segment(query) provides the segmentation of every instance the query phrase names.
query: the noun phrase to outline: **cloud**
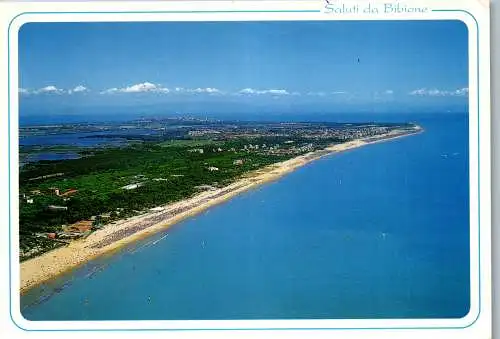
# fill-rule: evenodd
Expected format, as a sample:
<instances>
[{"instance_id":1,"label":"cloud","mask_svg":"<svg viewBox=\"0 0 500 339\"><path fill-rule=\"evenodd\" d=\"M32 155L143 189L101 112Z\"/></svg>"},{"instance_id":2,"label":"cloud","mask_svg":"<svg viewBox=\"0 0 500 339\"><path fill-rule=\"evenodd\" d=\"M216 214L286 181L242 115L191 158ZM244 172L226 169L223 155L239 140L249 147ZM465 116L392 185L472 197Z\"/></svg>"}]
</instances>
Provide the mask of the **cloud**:
<instances>
[{"instance_id":1,"label":"cloud","mask_svg":"<svg viewBox=\"0 0 500 339\"><path fill-rule=\"evenodd\" d=\"M281 95L290 95L290 94L287 90L283 89L268 89L270 90L266 90L264 94Z\"/></svg>"},{"instance_id":2,"label":"cloud","mask_svg":"<svg viewBox=\"0 0 500 339\"><path fill-rule=\"evenodd\" d=\"M19 88L18 92L23 95L30 95L53 94L71 94L75 93L88 92L89 90L88 88L82 85L79 85L72 89L67 90L59 88L53 85L49 85L38 89L36 90L31 90L23 88Z\"/></svg>"},{"instance_id":3,"label":"cloud","mask_svg":"<svg viewBox=\"0 0 500 339\"><path fill-rule=\"evenodd\" d=\"M459 96L468 96L469 94L469 88L467 87L466 87L459 89L455 90L454 95Z\"/></svg>"},{"instance_id":4,"label":"cloud","mask_svg":"<svg viewBox=\"0 0 500 339\"><path fill-rule=\"evenodd\" d=\"M241 90L237 93L242 94L252 95L255 94L263 94L263 92L261 91L250 88L245 88Z\"/></svg>"},{"instance_id":5,"label":"cloud","mask_svg":"<svg viewBox=\"0 0 500 339\"><path fill-rule=\"evenodd\" d=\"M318 92L309 92L305 95L312 96L320 96L322 97L327 95L327 93L325 92L321 92L322 91Z\"/></svg>"},{"instance_id":6,"label":"cloud","mask_svg":"<svg viewBox=\"0 0 500 339\"><path fill-rule=\"evenodd\" d=\"M208 88L204 88L186 89L177 87L176 92L194 93L199 94L213 94L211 95L218 94L223 94L225 93L216 88L206 87Z\"/></svg>"},{"instance_id":7,"label":"cloud","mask_svg":"<svg viewBox=\"0 0 500 339\"><path fill-rule=\"evenodd\" d=\"M110 88L100 92L102 94L111 94L119 92L119 89L115 87L116 88Z\"/></svg>"},{"instance_id":8,"label":"cloud","mask_svg":"<svg viewBox=\"0 0 500 339\"><path fill-rule=\"evenodd\" d=\"M394 91L392 90L386 90L384 93L384 94L389 95L393 95L394 93Z\"/></svg>"},{"instance_id":9,"label":"cloud","mask_svg":"<svg viewBox=\"0 0 500 339\"><path fill-rule=\"evenodd\" d=\"M120 89L119 90L120 92L127 93L131 93L152 92L164 92L168 93L170 91L166 88L164 88L159 85L148 82L144 82Z\"/></svg>"},{"instance_id":10,"label":"cloud","mask_svg":"<svg viewBox=\"0 0 500 339\"><path fill-rule=\"evenodd\" d=\"M245 88L241 90L236 94L245 95L268 95L279 96L290 95L292 94L285 89L269 89L261 90L250 88ZM294 95L298 95L298 92L294 92Z\"/></svg>"},{"instance_id":11,"label":"cloud","mask_svg":"<svg viewBox=\"0 0 500 339\"><path fill-rule=\"evenodd\" d=\"M65 93L65 90L57 88L56 86L50 85L45 87L44 87L37 90L32 93L37 94L61 94Z\"/></svg>"},{"instance_id":12,"label":"cloud","mask_svg":"<svg viewBox=\"0 0 500 339\"><path fill-rule=\"evenodd\" d=\"M211 87L201 88L192 88L176 87L171 90L161 85L148 82L145 82L122 88L113 87L105 90L100 93L102 94L125 93L161 93L168 94L166 93L189 94L202 94L217 95L224 94L224 92L216 88Z\"/></svg>"},{"instance_id":13,"label":"cloud","mask_svg":"<svg viewBox=\"0 0 500 339\"><path fill-rule=\"evenodd\" d=\"M161 85L148 82L142 82L144 83L135 84L127 87L121 88L116 87L107 89L101 92L101 94L126 93L148 93L146 92L153 93L169 93L170 91L169 89L161 86Z\"/></svg>"},{"instance_id":14,"label":"cloud","mask_svg":"<svg viewBox=\"0 0 500 339\"><path fill-rule=\"evenodd\" d=\"M420 89L417 89L410 92L409 94L415 96L423 96L428 94L428 90L424 88Z\"/></svg>"},{"instance_id":15,"label":"cloud","mask_svg":"<svg viewBox=\"0 0 500 339\"><path fill-rule=\"evenodd\" d=\"M451 96L460 97L468 96L469 92L469 90L467 87L463 88L451 91L448 90L430 89L423 88L414 90L409 93L410 95L415 96L420 96L441 97L447 97Z\"/></svg>"},{"instance_id":16,"label":"cloud","mask_svg":"<svg viewBox=\"0 0 500 339\"><path fill-rule=\"evenodd\" d=\"M68 93L70 94L75 93L88 92L89 90L88 88L82 85L79 85L74 88L69 90Z\"/></svg>"},{"instance_id":17,"label":"cloud","mask_svg":"<svg viewBox=\"0 0 500 339\"><path fill-rule=\"evenodd\" d=\"M349 94L348 92L344 91L333 91L331 92L320 91L316 92L310 92L306 93L306 95L311 96L316 96L323 97L327 96L344 95Z\"/></svg>"}]
</instances>

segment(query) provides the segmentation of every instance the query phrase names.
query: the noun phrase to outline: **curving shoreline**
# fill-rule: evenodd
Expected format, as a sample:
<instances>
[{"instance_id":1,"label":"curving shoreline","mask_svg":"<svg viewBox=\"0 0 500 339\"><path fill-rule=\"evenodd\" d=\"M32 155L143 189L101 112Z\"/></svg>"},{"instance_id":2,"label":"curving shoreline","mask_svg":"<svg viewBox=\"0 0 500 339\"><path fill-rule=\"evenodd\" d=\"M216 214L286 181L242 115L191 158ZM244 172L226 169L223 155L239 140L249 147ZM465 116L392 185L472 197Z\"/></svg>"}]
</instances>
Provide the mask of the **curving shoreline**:
<instances>
[{"instance_id":1,"label":"curving shoreline","mask_svg":"<svg viewBox=\"0 0 500 339\"><path fill-rule=\"evenodd\" d=\"M412 130L395 130L389 133L373 137L359 139L331 146L324 149L305 154L249 173L234 183L222 188L204 192L190 198L163 206L164 210L156 212L150 212L112 223L93 233L89 237L75 241L65 247L59 248L28 260L20 264L20 290L21 294L38 285L80 265L96 257L116 250L125 245L146 237L165 229L180 221L200 213L210 207L223 202L238 194L265 183L275 180L296 169L322 157L375 143L387 141L419 133L423 131L422 127L417 126Z\"/></svg>"}]
</instances>

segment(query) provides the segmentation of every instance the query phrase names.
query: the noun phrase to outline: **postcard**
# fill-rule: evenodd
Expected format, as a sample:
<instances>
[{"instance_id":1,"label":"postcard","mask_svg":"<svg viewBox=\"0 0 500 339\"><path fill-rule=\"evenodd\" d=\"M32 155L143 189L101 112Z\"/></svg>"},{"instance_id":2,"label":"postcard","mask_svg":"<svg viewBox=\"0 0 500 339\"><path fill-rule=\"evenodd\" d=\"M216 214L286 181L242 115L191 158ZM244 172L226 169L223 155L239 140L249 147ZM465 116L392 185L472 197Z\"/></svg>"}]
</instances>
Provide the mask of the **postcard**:
<instances>
[{"instance_id":1,"label":"postcard","mask_svg":"<svg viewBox=\"0 0 500 339\"><path fill-rule=\"evenodd\" d=\"M489 2L477 0L464 1L327 0L305 1L9 2L0 4L4 46L2 94L4 125L2 156L5 172L2 267L7 271L1 287L9 298L2 305L2 329L8 338L35 337L44 333L54 338L135 335L149 337L248 338L491 338L491 191Z\"/></svg>"}]
</instances>

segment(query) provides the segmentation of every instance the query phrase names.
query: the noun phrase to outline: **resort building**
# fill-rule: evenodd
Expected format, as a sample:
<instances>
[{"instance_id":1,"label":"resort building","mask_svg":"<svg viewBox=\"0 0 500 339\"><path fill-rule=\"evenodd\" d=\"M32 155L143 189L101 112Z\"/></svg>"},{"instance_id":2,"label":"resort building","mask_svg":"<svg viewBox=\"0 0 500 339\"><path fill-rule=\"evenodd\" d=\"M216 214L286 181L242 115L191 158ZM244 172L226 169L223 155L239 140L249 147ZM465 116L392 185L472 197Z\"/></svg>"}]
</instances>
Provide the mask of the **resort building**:
<instances>
[{"instance_id":1,"label":"resort building","mask_svg":"<svg viewBox=\"0 0 500 339\"><path fill-rule=\"evenodd\" d=\"M48 207L49 210L58 211L64 211L68 210L68 207L64 206L50 205Z\"/></svg>"},{"instance_id":2,"label":"resort building","mask_svg":"<svg viewBox=\"0 0 500 339\"><path fill-rule=\"evenodd\" d=\"M143 186L143 183L133 183L135 184L130 184L122 187L122 189L126 190L130 190L137 189L139 187Z\"/></svg>"}]
</instances>

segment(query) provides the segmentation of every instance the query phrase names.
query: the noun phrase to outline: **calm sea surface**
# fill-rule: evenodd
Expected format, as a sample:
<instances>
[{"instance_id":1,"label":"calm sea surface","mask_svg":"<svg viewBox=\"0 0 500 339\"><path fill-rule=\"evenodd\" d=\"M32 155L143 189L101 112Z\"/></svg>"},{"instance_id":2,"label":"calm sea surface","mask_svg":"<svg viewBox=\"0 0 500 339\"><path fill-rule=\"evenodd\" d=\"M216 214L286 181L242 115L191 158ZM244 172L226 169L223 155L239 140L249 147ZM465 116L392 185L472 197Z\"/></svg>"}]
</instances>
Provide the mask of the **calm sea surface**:
<instances>
[{"instance_id":1,"label":"calm sea surface","mask_svg":"<svg viewBox=\"0 0 500 339\"><path fill-rule=\"evenodd\" d=\"M31 291L21 299L23 315L30 320L123 320L303 318L436 318L461 317L467 314L469 307L469 242L468 127L466 115L438 115L412 118L424 127L425 133L388 142L368 146L318 160L274 182L245 193L152 237L127 247L118 253L89 263L83 267Z\"/></svg>"}]
</instances>

